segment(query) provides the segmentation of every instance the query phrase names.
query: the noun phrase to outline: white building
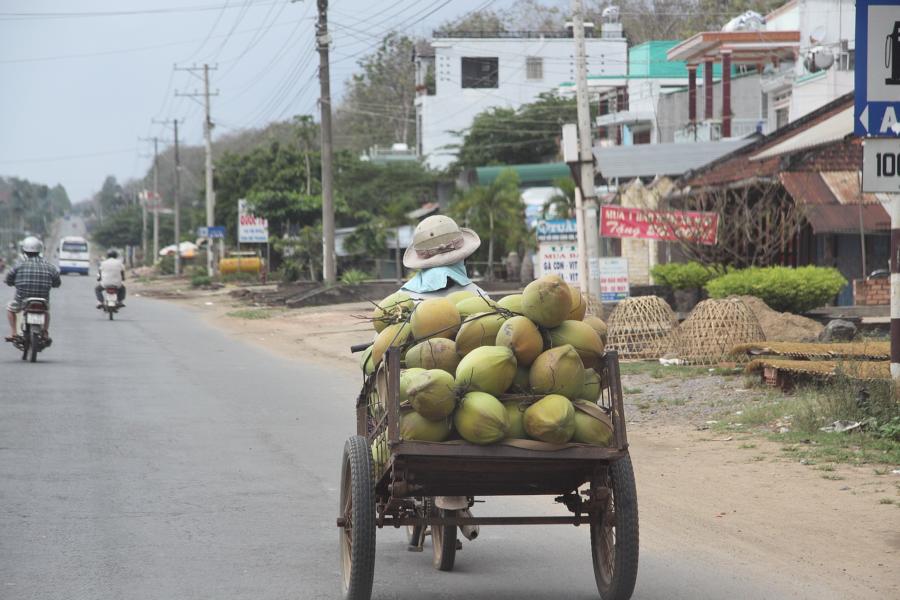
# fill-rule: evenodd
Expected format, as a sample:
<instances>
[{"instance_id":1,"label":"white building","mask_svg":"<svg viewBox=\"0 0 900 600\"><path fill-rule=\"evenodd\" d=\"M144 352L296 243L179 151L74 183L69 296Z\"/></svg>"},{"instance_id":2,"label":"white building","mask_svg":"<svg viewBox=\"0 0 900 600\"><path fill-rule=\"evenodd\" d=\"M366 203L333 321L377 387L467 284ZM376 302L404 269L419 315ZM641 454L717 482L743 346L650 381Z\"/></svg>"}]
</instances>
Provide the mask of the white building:
<instances>
[{"instance_id":1,"label":"white building","mask_svg":"<svg viewBox=\"0 0 900 600\"><path fill-rule=\"evenodd\" d=\"M556 90L561 82L574 79L575 70L573 40L566 32L460 33L447 34L436 31L428 49L419 49L415 56L417 89L416 108L417 154L432 168L444 168L454 161L456 153L454 147L462 141L460 133L469 127L477 114L493 107L516 108L536 100L539 94ZM627 45L618 23L605 26L603 37L589 37L586 41L588 73L592 75L623 75L627 69Z\"/></svg>"}]
</instances>

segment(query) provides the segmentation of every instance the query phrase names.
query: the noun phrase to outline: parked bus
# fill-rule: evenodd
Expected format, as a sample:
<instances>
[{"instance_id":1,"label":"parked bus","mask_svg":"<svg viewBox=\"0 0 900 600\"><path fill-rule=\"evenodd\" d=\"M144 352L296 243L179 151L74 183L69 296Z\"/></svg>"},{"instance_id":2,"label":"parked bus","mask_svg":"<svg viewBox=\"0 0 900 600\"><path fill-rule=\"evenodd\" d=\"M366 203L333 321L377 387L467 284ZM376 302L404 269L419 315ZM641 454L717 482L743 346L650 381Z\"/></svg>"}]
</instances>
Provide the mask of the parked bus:
<instances>
[{"instance_id":1,"label":"parked bus","mask_svg":"<svg viewBox=\"0 0 900 600\"><path fill-rule=\"evenodd\" d=\"M90 261L89 244L83 237L68 236L70 237L63 237L60 241L57 253L58 259L58 266L61 274L72 273L78 273L82 275L89 275Z\"/></svg>"}]
</instances>

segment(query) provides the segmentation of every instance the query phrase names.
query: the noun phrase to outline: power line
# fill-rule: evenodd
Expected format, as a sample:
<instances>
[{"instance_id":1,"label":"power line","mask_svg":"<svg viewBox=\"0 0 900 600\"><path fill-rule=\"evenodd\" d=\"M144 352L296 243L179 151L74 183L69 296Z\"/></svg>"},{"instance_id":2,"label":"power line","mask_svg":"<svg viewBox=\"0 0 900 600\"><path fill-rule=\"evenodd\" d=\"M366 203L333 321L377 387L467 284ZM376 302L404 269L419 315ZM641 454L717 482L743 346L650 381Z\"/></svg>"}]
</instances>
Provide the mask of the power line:
<instances>
[{"instance_id":1,"label":"power line","mask_svg":"<svg viewBox=\"0 0 900 600\"><path fill-rule=\"evenodd\" d=\"M224 6L220 4L212 5L202 5L173 8L139 9L140 10L66 12L0 12L0 20L22 20L51 19L84 18L130 16L161 14L173 14L221 10L230 8L227 1ZM248 4L256 6L265 6L276 2L279 0L248 0Z\"/></svg>"},{"instance_id":2,"label":"power line","mask_svg":"<svg viewBox=\"0 0 900 600\"><path fill-rule=\"evenodd\" d=\"M131 148L70 155L65 155L42 157L34 157L19 159L0 159L0 163L5 164L13 164L37 162L50 162L64 160L70 160L122 154L134 152L136 148L132 147Z\"/></svg>"}]
</instances>

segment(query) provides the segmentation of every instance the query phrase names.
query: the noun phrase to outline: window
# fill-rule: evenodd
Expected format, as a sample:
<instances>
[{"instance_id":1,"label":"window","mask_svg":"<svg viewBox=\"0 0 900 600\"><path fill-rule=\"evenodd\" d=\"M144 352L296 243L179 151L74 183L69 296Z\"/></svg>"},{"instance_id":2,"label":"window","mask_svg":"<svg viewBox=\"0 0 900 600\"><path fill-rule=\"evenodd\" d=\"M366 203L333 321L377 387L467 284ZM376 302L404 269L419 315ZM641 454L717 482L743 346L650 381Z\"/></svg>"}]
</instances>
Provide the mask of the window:
<instances>
[{"instance_id":1,"label":"window","mask_svg":"<svg viewBox=\"0 0 900 600\"><path fill-rule=\"evenodd\" d=\"M463 57L461 60L461 69L462 73L461 82L461 88L498 88L498 58L494 57Z\"/></svg>"},{"instance_id":2,"label":"window","mask_svg":"<svg viewBox=\"0 0 900 600\"><path fill-rule=\"evenodd\" d=\"M775 111L776 123L776 129L779 129L784 126L788 124L789 114L789 107L780 108Z\"/></svg>"},{"instance_id":3,"label":"window","mask_svg":"<svg viewBox=\"0 0 900 600\"><path fill-rule=\"evenodd\" d=\"M526 76L528 80L543 80L543 59L540 57L526 57Z\"/></svg>"},{"instance_id":4,"label":"window","mask_svg":"<svg viewBox=\"0 0 900 600\"><path fill-rule=\"evenodd\" d=\"M764 120L768 120L769 115L768 96L767 92L761 92L761 118Z\"/></svg>"},{"instance_id":5,"label":"window","mask_svg":"<svg viewBox=\"0 0 900 600\"><path fill-rule=\"evenodd\" d=\"M88 247L86 243L82 242L64 242L62 246L62 252L83 253L88 252Z\"/></svg>"}]
</instances>

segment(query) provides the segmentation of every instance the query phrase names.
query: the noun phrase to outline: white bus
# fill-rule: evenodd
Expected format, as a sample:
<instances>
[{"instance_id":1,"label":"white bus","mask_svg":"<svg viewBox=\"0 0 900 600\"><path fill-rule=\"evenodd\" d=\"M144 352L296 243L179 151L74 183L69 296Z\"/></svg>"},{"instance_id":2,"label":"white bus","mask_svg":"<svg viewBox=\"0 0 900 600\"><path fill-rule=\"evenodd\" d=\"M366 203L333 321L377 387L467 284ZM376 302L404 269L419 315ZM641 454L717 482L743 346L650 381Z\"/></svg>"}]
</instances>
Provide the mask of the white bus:
<instances>
[{"instance_id":1,"label":"white bus","mask_svg":"<svg viewBox=\"0 0 900 600\"><path fill-rule=\"evenodd\" d=\"M57 252L58 260L58 267L61 274L72 273L78 273L82 275L89 275L90 261L89 244L83 237L69 236L61 238Z\"/></svg>"}]
</instances>

